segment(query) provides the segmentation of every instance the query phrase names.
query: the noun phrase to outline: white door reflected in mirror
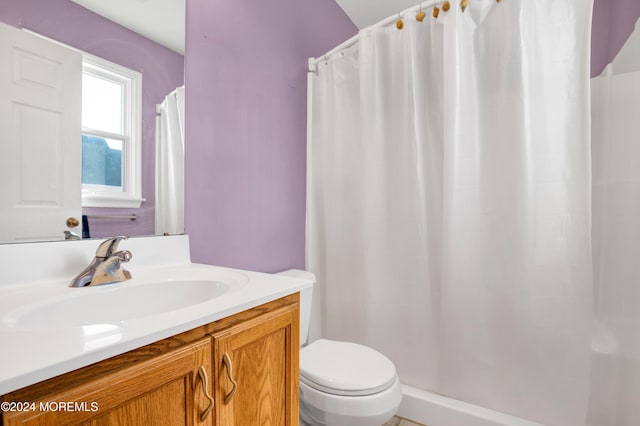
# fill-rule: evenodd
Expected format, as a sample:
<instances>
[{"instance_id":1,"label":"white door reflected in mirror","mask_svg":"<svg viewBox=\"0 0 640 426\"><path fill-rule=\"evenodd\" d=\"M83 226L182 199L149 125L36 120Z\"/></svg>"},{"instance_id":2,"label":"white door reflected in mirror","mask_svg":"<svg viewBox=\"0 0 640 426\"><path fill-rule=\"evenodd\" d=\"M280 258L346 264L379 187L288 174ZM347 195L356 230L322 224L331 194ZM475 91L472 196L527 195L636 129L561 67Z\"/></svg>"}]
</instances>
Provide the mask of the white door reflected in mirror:
<instances>
[{"instance_id":1,"label":"white door reflected in mirror","mask_svg":"<svg viewBox=\"0 0 640 426\"><path fill-rule=\"evenodd\" d=\"M81 217L81 146L78 142L81 138L81 84L82 58L79 53L4 24L0 23L0 138L3 150L0 156L0 221L0 242L21 242L64 239L67 217ZM76 187L78 191L64 190Z\"/></svg>"}]
</instances>

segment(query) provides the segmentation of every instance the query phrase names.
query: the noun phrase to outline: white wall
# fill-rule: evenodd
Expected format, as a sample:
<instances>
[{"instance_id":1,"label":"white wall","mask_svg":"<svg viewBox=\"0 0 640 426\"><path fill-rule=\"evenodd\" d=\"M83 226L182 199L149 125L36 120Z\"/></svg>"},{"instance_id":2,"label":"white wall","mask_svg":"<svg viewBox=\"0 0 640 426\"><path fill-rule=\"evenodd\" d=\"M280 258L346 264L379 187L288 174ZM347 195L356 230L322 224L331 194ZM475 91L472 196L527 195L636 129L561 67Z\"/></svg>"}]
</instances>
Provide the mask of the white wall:
<instances>
[{"instance_id":1,"label":"white wall","mask_svg":"<svg viewBox=\"0 0 640 426\"><path fill-rule=\"evenodd\" d=\"M592 79L593 232L596 325L594 329L591 400L589 418L589 425L635 426L640 423L640 407L635 400L640 391L640 28L636 23L636 29L615 60L608 66L600 77Z\"/></svg>"}]
</instances>

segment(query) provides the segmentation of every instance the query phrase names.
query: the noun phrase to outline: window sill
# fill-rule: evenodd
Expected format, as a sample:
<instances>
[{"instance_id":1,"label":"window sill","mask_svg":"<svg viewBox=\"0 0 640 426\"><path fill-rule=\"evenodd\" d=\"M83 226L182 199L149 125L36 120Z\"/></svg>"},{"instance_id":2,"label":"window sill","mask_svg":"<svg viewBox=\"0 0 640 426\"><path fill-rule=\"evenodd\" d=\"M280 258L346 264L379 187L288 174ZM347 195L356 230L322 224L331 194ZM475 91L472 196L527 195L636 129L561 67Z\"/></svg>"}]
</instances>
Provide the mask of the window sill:
<instances>
[{"instance_id":1,"label":"window sill","mask_svg":"<svg viewBox=\"0 0 640 426\"><path fill-rule=\"evenodd\" d=\"M139 208L144 201L147 201L143 198L128 197L108 196L84 195L82 197L82 207L114 208Z\"/></svg>"}]
</instances>

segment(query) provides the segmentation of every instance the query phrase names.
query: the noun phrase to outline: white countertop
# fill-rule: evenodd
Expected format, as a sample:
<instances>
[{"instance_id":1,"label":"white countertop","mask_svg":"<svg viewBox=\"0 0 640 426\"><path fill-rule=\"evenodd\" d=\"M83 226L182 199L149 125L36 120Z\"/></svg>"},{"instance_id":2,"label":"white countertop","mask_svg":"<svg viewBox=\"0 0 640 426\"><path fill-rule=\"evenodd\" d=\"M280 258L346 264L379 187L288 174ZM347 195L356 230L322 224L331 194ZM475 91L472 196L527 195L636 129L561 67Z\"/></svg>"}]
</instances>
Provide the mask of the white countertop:
<instances>
[{"instance_id":1,"label":"white countertop","mask_svg":"<svg viewBox=\"0 0 640 426\"><path fill-rule=\"evenodd\" d=\"M19 273L20 265L0 273L0 380L0 395L126 352L288 295L312 286L313 280L204 265L194 264L189 261L187 236L176 237L151 237L121 242L120 249L131 249L135 259L136 251L156 251L156 255L143 255L138 265L133 261L125 266L134 278L125 282L88 288L69 288L69 271L53 263L41 266L45 276L33 271L34 263L28 246L35 246L36 256L55 248L51 256L65 257L68 251L83 254L78 257L89 259L98 242L80 242L72 247L71 242L27 244L0 248L0 256L14 256L13 263L30 261L31 269L23 274ZM68 318L51 318L40 323L36 321L20 322L27 313L37 311L39 305L50 306L57 300L90 304L103 299L108 303L119 304L118 297L132 291L148 293L149 300L153 299L154 283L188 280L194 277L229 283L225 293L192 304L161 312L150 311L140 318L132 314L137 306L121 306L122 312L129 312L116 320L85 323L81 317L64 327ZM83 262L70 262L74 269ZM27 274L28 280L15 278Z\"/></svg>"}]
</instances>

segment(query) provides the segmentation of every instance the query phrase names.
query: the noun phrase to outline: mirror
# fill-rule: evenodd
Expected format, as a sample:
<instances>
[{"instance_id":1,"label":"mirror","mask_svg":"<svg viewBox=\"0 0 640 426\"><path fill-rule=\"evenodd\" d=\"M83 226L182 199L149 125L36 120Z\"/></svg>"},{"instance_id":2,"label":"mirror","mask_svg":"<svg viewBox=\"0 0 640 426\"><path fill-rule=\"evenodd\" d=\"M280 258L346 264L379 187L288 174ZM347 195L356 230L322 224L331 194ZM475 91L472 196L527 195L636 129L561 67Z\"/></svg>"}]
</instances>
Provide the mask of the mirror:
<instances>
[{"instance_id":1,"label":"mirror","mask_svg":"<svg viewBox=\"0 0 640 426\"><path fill-rule=\"evenodd\" d=\"M20 0L3 0L0 6L0 22L16 28L28 30L138 72L142 75L141 123L141 196L143 201L139 208L82 208L82 214L87 215L91 238L101 238L117 235L141 236L155 234L155 197L156 105L161 104L166 96L184 84L184 0L140 0L133 2L126 0L111 0L107 2L100 0L38 0L27 2ZM151 41L154 31L163 35L174 33L168 38ZM163 18L178 19L178 26L160 22ZM80 227L68 229L63 222L60 227L60 235L66 229L79 233ZM168 4L174 7L178 3L180 12L175 11L163 12ZM114 10L102 10L105 6ZM4 220L0 227L7 226ZM171 31L169 26L178 28ZM119 20L118 24L110 19ZM107 19L103 15L112 17Z\"/></svg>"}]
</instances>

